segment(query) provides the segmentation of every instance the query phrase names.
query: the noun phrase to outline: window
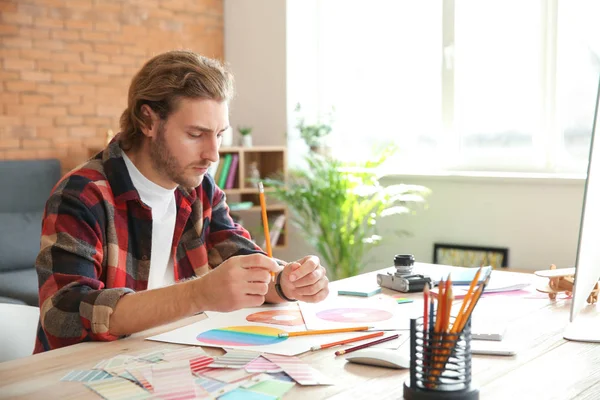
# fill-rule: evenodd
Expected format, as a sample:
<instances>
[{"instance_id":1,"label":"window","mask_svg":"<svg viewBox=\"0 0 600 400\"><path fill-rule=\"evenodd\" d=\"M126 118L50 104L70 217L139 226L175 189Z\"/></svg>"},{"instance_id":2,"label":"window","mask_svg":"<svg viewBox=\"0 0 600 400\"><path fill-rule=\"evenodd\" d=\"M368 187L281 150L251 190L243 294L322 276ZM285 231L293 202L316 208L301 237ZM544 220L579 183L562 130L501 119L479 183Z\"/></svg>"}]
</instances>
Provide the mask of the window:
<instances>
[{"instance_id":1,"label":"window","mask_svg":"<svg viewBox=\"0 0 600 400\"><path fill-rule=\"evenodd\" d=\"M333 132L329 139L334 155L355 160L375 145L392 142L400 148L399 159L417 169L540 172L583 172L586 167L596 94L600 72L600 25L593 20L600 12L600 2L593 0L550 0L546 1L484 0L393 1L389 0L305 0L288 3L288 52L294 54L299 38L305 38L301 57L288 57L289 105L301 102L306 117L322 118L334 107ZM294 18L302 14L302 22Z\"/></svg>"}]
</instances>

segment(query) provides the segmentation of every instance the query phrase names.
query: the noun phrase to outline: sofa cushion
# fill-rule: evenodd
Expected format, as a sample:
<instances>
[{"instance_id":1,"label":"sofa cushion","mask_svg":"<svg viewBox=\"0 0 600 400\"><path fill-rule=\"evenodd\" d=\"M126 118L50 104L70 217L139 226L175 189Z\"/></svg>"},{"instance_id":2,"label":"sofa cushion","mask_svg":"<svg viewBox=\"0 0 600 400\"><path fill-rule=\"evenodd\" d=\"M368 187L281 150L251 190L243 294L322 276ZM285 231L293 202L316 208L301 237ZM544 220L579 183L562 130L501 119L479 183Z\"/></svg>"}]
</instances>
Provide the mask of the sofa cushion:
<instances>
[{"instance_id":1,"label":"sofa cushion","mask_svg":"<svg viewBox=\"0 0 600 400\"><path fill-rule=\"evenodd\" d=\"M19 212L42 211L52 189L61 177L61 170L59 161L55 159L48 159L46 160L8 160L0 161L0 188L2 188L2 193L0 196L0 212Z\"/></svg>"},{"instance_id":2,"label":"sofa cushion","mask_svg":"<svg viewBox=\"0 0 600 400\"><path fill-rule=\"evenodd\" d=\"M43 212L15 212L13 213L0 213L0 271L4 271L28 268L34 268L36 258L40 250L41 225Z\"/></svg>"},{"instance_id":3,"label":"sofa cushion","mask_svg":"<svg viewBox=\"0 0 600 400\"><path fill-rule=\"evenodd\" d=\"M20 300L12 298L4 297L0 296L0 303L17 304L26 304L26 303Z\"/></svg>"},{"instance_id":4,"label":"sofa cushion","mask_svg":"<svg viewBox=\"0 0 600 400\"><path fill-rule=\"evenodd\" d=\"M38 290L38 277L35 268L30 268L28 269L4 272L0 272L0 296L20 300L31 306L38 306L39 299Z\"/></svg>"}]
</instances>

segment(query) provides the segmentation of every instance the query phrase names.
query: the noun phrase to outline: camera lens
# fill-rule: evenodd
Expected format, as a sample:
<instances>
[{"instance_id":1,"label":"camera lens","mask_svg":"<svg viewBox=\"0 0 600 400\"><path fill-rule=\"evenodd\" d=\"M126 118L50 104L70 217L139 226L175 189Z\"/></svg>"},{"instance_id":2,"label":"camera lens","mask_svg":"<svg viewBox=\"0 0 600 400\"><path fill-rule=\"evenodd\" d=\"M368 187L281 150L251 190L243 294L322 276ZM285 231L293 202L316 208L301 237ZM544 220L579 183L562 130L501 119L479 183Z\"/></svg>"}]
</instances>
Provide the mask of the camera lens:
<instances>
[{"instance_id":1,"label":"camera lens","mask_svg":"<svg viewBox=\"0 0 600 400\"><path fill-rule=\"evenodd\" d=\"M407 266L413 266L414 262L414 256L411 254L396 254L394 258L394 266L398 267Z\"/></svg>"}]
</instances>

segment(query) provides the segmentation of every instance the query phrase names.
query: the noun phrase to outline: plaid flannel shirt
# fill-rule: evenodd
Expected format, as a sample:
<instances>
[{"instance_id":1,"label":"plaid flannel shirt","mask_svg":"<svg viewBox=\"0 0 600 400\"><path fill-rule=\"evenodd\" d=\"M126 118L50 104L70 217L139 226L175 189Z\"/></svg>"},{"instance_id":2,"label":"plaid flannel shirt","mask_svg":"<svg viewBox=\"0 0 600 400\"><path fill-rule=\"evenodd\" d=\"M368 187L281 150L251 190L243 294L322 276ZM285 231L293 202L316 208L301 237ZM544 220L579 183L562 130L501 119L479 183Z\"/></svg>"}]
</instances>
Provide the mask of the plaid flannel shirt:
<instances>
[{"instance_id":1,"label":"plaid flannel shirt","mask_svg":"<svg viewBox=\"0 0 600 400\"><path fill-rule=\"evenodd\" d=\"M146 289L150 265L152 234L152 210L142 202L128 174L118 142L113 141L104 151L69 173L56 185L47 201L42 226L41 249L36 261L39 285L40 319L34 353L40 352L86 341L109 341L119 338L109 333L109 320L119 299L126 294ZM175 192L177 213L172 246L175 281L202 275L232 256L263 252L250 239L249 233L231 219L224 194L215 184L213 178L207 175L196 189L178 188Z\"/></svg>"}]
</instances>

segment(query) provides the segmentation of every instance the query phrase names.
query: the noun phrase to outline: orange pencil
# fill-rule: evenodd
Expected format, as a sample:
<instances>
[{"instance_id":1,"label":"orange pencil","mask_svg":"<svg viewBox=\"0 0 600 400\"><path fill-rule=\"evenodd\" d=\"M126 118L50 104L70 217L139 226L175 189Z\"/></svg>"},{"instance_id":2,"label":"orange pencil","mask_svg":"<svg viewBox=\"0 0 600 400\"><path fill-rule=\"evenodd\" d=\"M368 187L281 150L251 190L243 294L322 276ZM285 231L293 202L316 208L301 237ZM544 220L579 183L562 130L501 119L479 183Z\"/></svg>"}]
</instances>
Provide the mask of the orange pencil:
<instances>
[{"instance_id":1,"label":"orange pencil","mask_svg":"<svg viewBox=\"0 0 600 400\"><path fill-rule=\"evenodd\" d=\"M313 346L311 349L312 351L329 348L334 346L346 344L362 340L364 340L380 336L383 336L384 332L377 332L370 334L356 337L334 342L329 343L321 345Z\"/></svg>"},{"instance_id":2,"label":"orange pencil","mask_svg":"<svg viewBox=\"0 0 600 400\"><path fill-rule=\"evenodd\" d=\"M453 325L452 323L452 333L458 333L458 327L460 326L460 322L462 318L462 315L471 300L471 296L473 296L473 292L476 286L479 281L479 276L481 273L481 267L479 267L469 286L469 289L463 300L455 320Z\"/></svg>"},{"instance_id":3,"label":"orange pencil","mask_svg":"<svg viewBox=\"0 0 600 400\"><path fill-rule=\"evenodd\" d=\"M264 193L264 187L262 182L258 182L259 194L259 198L261 207L262 221L264 230L264 234L266 243L266 247L267 255L272 259L272 250L270 238L269 227L267 215L266 204ZM275 272L271 270L271 280L274 281L275 277Z\"/></svg>"},{"instance_id":4,"label":"orange pencil","mask_svg":"<svg viewBox=\"0 0 600 400\"><path fill-rule=\"evenodd\" d=\"M307 335L314 335L334 333L364 331L371 329L371 327L365 326L359 327L340 328L334 329L316 330L293 332L289 332L279 333L278 336L281 337L304 336Z\"/></svg>"}]
</instances>

